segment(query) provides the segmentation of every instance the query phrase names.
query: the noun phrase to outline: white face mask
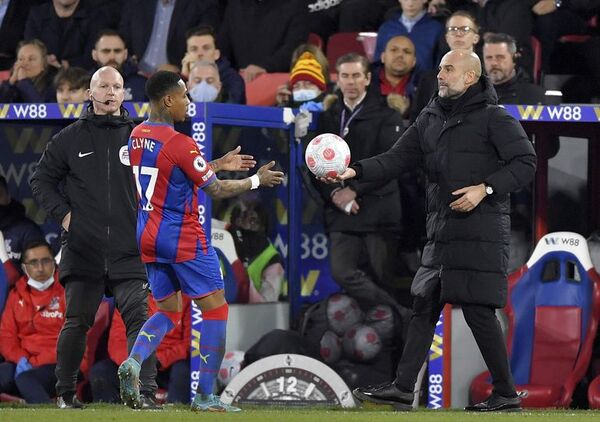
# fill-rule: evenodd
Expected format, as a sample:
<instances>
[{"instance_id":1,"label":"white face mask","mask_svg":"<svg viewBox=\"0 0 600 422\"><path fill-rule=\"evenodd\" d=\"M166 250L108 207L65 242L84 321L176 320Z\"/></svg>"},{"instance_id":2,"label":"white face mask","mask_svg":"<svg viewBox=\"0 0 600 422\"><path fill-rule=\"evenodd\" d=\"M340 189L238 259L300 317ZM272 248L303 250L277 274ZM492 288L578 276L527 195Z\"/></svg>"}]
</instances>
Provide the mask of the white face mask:
<instances>
[{"instance_id":1,"label":"white face mask","mask_svg":"<svg viewBox=\"0 0 600 422\"><path fill-rule=\"evenodd\" d=\"M189 92L190 95L195 102L210 102L214 101L217 97L219 92L217 88L213 85L209 84L205 81L203 81L193 87Z\"/></svg>"},{"instance_id":2,"label":"white face mask","mask_svg":"<svg viewBox=\"0 0 600 422\"><path fill-rule=\"evenodd\" d=\"M312 89L298 89L293 91L292 95L295 102L300 102L313 100L315 98L319 95L319 91Z\"/></svg>"},{"instance_id":3,"label":"white face mask","mask_svg":"<svg viewBox=\"0 0 600 422\"><path fill-rule=\"evenodd\" d=\"M54 276L53 274L50 278L42 282L38 281L35 280L30 277L28 279L27 284L33 288L39 291L44 291L48 289L54 282Z\"/></svg>"}]
</instances>

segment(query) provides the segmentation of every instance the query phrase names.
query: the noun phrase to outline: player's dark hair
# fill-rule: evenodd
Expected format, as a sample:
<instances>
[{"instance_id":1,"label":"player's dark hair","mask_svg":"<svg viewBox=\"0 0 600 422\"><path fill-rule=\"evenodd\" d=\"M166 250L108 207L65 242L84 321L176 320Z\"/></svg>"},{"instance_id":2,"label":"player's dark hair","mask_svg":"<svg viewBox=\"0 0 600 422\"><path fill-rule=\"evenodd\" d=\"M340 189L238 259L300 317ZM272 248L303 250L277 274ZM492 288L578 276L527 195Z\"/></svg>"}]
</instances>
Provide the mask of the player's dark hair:
<instances>
[{"instance_id":1,"label":"player's dark hair","mask_svg":"<svg viewBox=\"0 0 600 422\"><path fill-rule=\"evenodd\" d=\"M168 93L179 86L179 82L181 79L180 75L174 72L168 71L156 71L148 80L145 85L145 92L150 101L157 101L164 97Z\"/></svg>"}]
</instances>

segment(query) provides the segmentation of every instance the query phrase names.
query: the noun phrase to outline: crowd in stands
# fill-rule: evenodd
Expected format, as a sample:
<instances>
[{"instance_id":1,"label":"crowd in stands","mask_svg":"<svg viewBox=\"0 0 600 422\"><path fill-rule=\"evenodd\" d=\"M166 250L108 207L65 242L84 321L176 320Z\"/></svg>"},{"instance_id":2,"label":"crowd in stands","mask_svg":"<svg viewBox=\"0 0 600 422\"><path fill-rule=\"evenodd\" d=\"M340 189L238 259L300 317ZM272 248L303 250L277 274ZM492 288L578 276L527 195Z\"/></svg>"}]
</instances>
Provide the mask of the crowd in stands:
<instances>
[{"instance_id":1,"label":"crowd in stands","mask_svg":"<svg viewBox=\"0 0 600 422\"><path fill-rule=\"evenodd\" d=\"M442 56L450 50L465 49L477 52L502 104L546 104L542 73L585 73L588 77L585 102L600 98L600 35L597 24L600 0L122 0L4 0L0 4L0 103L80 103L90 100L88 90L91 74L102 66L112 66L123 75L126 101L147 101L144 88L147 78L159 69L179 72L193 101L238 104L249 104L248 87L256 80L272 73L288 73L286 83L272 87L272 106L297 108L323 113L319 131L337 133L349 142L354 159L375 155L388 149L437 92L437 67ZM57 265L39 227L25 217L24 206L10 197L5 179L0 176L0 257L8 285L0 288L0 392L18 396L33 404L47 402L54 398L56 343L65 315L64 291L57 279ZM332 245L332 275L341 286L360 297L368 284L373 302L397 305L382 282L393 257L382 257L381 250L394 250L387 235L401 226L412 247L418 247L424 195L411 177L381 186L353 184L339 190L321 184L316 187L327 203L325 217ZM249 213L261 214L247 205L238 207L229 227L238 255L250 270L246 297L251 302L275 301L286 293L284 262L266 236L265 222ZM119 402L116 368L127 357L124 323L116 311L112 319L106 359L94 363L85 358L80 371L89 379L92 400ZM189 320L185 320L158 349L159 382L168 392L169 402L189 402L187 377L189 370ZM349 50L333 65L328 61L327 44L335 33L377 32L373 54ZM375 274L365 274L359 267L359 252L365 247ZM366 208L359 223L365 233L350 237L345 230L356 227L359 205ZM541 63L536 63L533 42L541 48ZM399 202L403 214L389 216ZM364 106L351 131L348 125ZM564 42L571 42L576 48L564 49Z\"/></svg>"},{"instance_id":2,"label":"crowd in stands","mask_svg":"<svg viewBox=\"0 0 600 422\"><path fill-rule=\"evenodd\" d=\"M577 100L590 101L599 96L600 44L597 23L600 1L568 0L292 0L285 2L274 0L210 0L199 2L191 0L128 0L123 2L91 0L6 0L0 6L0 102L79 102L87 99L81 91L84 71L89 74L104 65L114 66L124 75L126 89L125 101L144 101L143 83L157 68L178 71L189 84L193 100L246 104L246 84L265 74L292 71L297 58L293 52L309 41L319 52L308 50L320 63L327 82L323 93L330 93L337 88L329 83L330 74L324 63L328 38L337 33L377 32L374 52L367 50L377 85L381 80L390 106L413 119L428 101L434 88L437 63L450 48L473 48L483 60L483 38L493 32L512 37L514 47L510 53L519 80L543 84L541 74L566 73L589 75L589 97ZM392 76L389 61L404 60L392 56L387 44L393 38L396 44L413 44L409 47L416 59L409 74L403 69L393 71L400 76ZM280 106L291 91L289 86L283 90L272 86L274 102ZM216 63L217 71L205 62L192 76L192 70L199 61ZM387 59L388 68L383 79L377 77ZM534 49L541 49L541 60L535 61ZM64 73L68 69L76 69L74 73Z\"/></svg>"}]
</instances>

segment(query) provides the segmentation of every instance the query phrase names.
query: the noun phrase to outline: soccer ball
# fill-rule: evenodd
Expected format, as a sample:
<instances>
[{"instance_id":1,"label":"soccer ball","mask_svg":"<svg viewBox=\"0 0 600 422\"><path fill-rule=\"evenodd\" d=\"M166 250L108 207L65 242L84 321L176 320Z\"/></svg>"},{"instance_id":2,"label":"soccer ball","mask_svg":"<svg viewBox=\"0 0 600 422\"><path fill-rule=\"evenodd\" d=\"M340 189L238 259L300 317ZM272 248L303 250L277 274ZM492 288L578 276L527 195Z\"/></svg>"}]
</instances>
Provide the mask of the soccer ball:
<instances>
[{"instance_id":1,"label":"soccer ball","mask_svg":"<svg viewBox=\"0 0 600 422\"><path fill-rule=\"evenodd\" d=\"M333 332L328 330L324 334L320 342L320 354L323 359L326 363L334 363L338 361L341 355L342 351L342 342L340 338Z\"/></svg>"},{"instance_id":2,"label":"soccer ball","mask_svg":"<svg viewBox=\"0 0 600 422\"><path fill-rule=\"evenodd\" d=\"M382 347L380 336L374 328L367 325L359 324L352 327L344 333L343 344L343 349L344 353L349 359L360 362L368 361L372 359L381 351Z\"/></svg>"},{"instance_id":3,"label":"soccer ball","mask_svg":"<svg viewBox=\"0 0 600 422\"><path fill-rule=\"evenodd\" d=\"M351 160L350 150L346 142L340 137L334 134L326 133L317 136L311 140L306 149L305 154L305 162L311 172L318 177L334 177L344 172L347 168Z\"/></svg>"},{"instance_id":4,"label":"soccer ball","mask_svg":"<svg viewBox=\"0 0 600 422\"><path fill-rule=\"evenodd\" d=\"M365 322L376 330L382 340L390 340L394 335L394 315L390 305L377 305L369 310L366 315Z\"/></svg>"},{"instance_id":5,"label":"soccer ball","mask_svg":"<svg viewBox=\"0 0 600 422\"><path fill-rule=\"evenodd\" d=\"M218 383L221 388L225 388L231 381L240 371L244 360L245 352L236 350L234 351L230 351L225 353L221 364L220 369L217 375L217 379Z\"/></svg>"},{"instance_id":6,"label":"soccer ball","mask_svg":"<svg viewBox=\"0 0 600 422\"><path fill-rule=\"evenodd\" d=\"M362 321L364 316L357 303L354 299L346 295L336 294L329 298L327 305L327 315L329 327L337 334L341 336L352 326Z\"/></svg>"}]
</instances>

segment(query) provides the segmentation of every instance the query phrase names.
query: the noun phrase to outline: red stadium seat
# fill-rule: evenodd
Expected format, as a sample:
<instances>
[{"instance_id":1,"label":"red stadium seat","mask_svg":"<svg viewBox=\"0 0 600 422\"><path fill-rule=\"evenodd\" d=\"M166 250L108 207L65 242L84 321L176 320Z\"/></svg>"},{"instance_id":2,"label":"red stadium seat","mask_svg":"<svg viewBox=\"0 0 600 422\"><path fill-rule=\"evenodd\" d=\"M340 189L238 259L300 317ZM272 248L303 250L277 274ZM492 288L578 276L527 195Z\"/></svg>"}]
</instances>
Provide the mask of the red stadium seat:
<instances>
[{"instance_id":1,"label":"red stadium seat","mask_svg":"<svg viewBox=\"0 0 600 422\"><path fill-rule=\"evenodd\" d=\"M3 81L8 80L10 76L10 70L3 70L5 71L0 71L0 82Z\"/></svg>"},{"instance_id":2,"label":"red stadium seat","mask_svg":"<svg viewBox=\"0 0 600 422\"><path fill-rule=\"evenodd\" d=\"M266 73L268 74L263 74L245 85L246 91L247 105L262 106L272 106L276 103L275 98L277 87L288 82L289 78L289 73Z\"/></svg>"},{"instance_id":3,"label":"red stadium seat","mask_svg":"<svg viewBox=\"0 0 600 422\"><path fill-rule=\"evenodd\" d=\"M307 41L308 44L312 44L320 49L324 49L323 48L324 43L322 39L318 34L314 33L309 33L309 35Z\"/></svg>"},{"instance_id":4,"label":"red stadium seat","mask_svg":"<svg viewBox=\"0 0 600 422\"><path fill-rule=\"evenodd\" d=\"M365 51L363 43L361 39L359 39L359 32L344 32L333 34L329 39L327 45L327 57L330 69L335 69L335 65L338 58L347 53L354 52L365 55Z\"/></svg>"},{"instance_id":5,"label":"red stadium seat","mask_svg":"<svg viewBox=\"0 0 600 422\"><path fill-rule=\"evenodd\" d=\"M590 363L593 344L600 316L600 277L593 267L585 239L578 234L566 232L548 234L540 240L527 264L509 277L508 299L505 311L508 318L508 344L511 368L517 389L527 393L522 402L524 407L566 407L570 405L575 387L585 374ZM492 388L489 372L484 372L473 380L470 391L472 403L483 401L491 394Z\"/></svg>"},{"instance_id":6,"label":"red stadium seat","mask_svg":"<svg viewBox=\"0 0 600 422\"><path fill-rule=\"evenodd\" d=\"M542 62L542 49L540 41L536 37L532 36L531 39L531 45L532 47L534 60L533 65L533 81L536 85L540 83Z\"/></svg>"}]
</instances>

